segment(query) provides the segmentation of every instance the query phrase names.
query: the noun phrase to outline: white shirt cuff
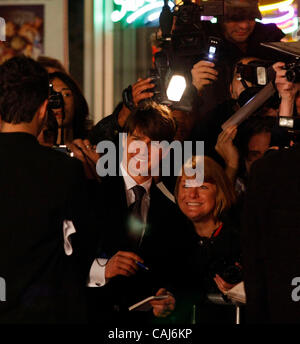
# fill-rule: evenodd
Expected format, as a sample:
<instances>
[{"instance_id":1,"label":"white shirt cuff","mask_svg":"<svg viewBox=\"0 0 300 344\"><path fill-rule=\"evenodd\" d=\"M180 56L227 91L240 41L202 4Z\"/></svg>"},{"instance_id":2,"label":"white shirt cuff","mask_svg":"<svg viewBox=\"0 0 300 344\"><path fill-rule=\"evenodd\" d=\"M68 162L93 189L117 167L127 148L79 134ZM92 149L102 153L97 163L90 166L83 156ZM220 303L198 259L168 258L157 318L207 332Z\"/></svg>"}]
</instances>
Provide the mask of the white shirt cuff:
<instances>
[{"instance_id":1,"label":"white shirt cuff","mask_svg":"<svg viewBox=\"0 0 300 344\"><path fill-rule=\"evenodd\" d=\"M101 287L105 285L106 284L105 273L105 266L108 260L109 259L99 258L97 259L95 259L91 267L89 276L89 280L87 286L90 287ZM104 266L99 266L102 265ZM98 259L98 263L97 261Z\"/></svg>"},{"instance_id":2,"label":"white shirt cuff","mask_svg":"<svg viewBox=\"0 0 300 344\"><path fill-rule=\"evenodd\" d=\"M72 255L73 251L72 245L71 238L70 236L75 233L76 233L76 230L74 226L72 221L64 220L63 223L63 230L64 242L64 246L65 254L69 256Z\"/></svg>"}]
</instances>

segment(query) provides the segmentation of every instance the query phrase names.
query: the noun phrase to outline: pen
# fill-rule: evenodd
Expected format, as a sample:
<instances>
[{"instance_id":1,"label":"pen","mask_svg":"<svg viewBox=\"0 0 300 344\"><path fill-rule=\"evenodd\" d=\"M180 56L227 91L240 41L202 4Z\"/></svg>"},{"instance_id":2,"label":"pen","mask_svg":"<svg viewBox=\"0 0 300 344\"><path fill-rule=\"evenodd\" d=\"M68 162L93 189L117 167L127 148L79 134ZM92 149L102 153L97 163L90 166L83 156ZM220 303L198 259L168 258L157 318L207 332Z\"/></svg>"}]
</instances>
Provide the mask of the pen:
<instances>
[{"instance_id":1,"label":"pen","mask_svg":"<svg viewBox=\"0 0 300 344\"><path fill-rule=\"evenodd\" d=\"M135 263L141 268L147 271L151 270L146 266L140 262L136 260L135 259ZM109 260L111 257L112 256L107 256L105 253L101 255L101 258L104 258Z\"/></svg>"},{"instance_id":2,"label":"pen","mask_svg":"<svg viewBox=\"0 0 300 344\"><path fill-rule=\"evenodd\" d=\"M136 264L141 268L147 271L151 270L150 269L138 261L136 261Z\"/></svg>"}]
</instances>

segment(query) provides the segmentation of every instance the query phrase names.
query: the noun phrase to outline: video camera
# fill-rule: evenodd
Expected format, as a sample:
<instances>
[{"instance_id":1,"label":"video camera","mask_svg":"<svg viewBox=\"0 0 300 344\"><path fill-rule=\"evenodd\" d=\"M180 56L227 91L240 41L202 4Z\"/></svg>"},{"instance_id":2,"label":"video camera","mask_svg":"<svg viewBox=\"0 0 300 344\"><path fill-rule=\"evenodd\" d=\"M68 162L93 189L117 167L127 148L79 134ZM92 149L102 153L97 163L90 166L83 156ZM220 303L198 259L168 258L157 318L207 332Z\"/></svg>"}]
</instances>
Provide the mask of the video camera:
<instances>
[{"instance_id":1,"label":"video camera","mask_svg":"<svg viewBox=\"0 0 300 344\"><path fill-rule=\"evenodd\" d=\"M214 31L203 25L203 20L202 16L219 17L224 15L224 0L217 1L201 2L201 5L197 5L190 0L183 0L181 5L176 5L172 13L168 5L168 1L164 1L165 4L160 17L160 23L161 37L157 38L160 42L161 51L155 55L155 67L150 74L156 86L154 90L154 100L165 105L169 105L174 109L190 112L193 106L193 100L197 93L192 84L191 70L194 64L201 60L207 60L216 63L219 55L221 39L213 35Z\"/></svg>"},{"instance_id":2,"label":"video camera","mask_svg":"<svg viewBox=\"0 0 300 344\"><path fill-rule=\"evenodd\" d=\"M164 5L159 19L160 25L160 36L156 38L160 43L160 51L155 54L155 58L154 69L150 70L148 77L151 77L155 87L151 90L154 94L152 99L158 103L165 105L170 106L175 110L181 110L187 112L192 111L194 101L197 97L197 90L192 84L192 79L191 70L196 62L201 60L205 60L216 63L219 57L220 47L222 40L216 35L217 30L212 29L215 25L204 20L203 17L222 17L224 14L224 0L208 1L201 1L200 5L194 3L190 0L183 0L180 5L175 6L172 13L168 4L168 0L164 0ZM123 91L123 102L131 110L134 106L130 86ZM204 22L212 25L203 25Z\"/></svg>"}]
</instances>

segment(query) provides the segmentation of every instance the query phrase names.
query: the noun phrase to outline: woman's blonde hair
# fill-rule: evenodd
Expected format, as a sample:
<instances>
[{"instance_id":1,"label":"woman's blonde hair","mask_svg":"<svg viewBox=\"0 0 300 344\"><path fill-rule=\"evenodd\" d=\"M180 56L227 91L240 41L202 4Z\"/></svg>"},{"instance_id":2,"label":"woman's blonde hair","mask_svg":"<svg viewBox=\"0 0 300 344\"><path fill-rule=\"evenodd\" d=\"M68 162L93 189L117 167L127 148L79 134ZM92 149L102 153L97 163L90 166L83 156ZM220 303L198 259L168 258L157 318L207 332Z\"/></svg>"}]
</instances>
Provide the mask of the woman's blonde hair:
<instances>
[{"instance_id":1,"label":"woman's blonde hair","mask_svg":"<svg viewBox=\"0 0 300 344\"><path fill-rule=\"evenodd\" d=\"M204 177L203 182L207 182L216 185L216 206L214 210L213 214L216 219L219 219L224 212L229 209L235 203L236 199L235 191L231 182L222 167L212 159L206 156L202 157L198 156L194 156L182 166L182 176L178 176L176 183L174 194L177 202L178 197L179 187L182 177L183 176L188 176L185 174L186 166L191 167L195 169L198 163L204 164Z\"/></svg>"}]
</instances>

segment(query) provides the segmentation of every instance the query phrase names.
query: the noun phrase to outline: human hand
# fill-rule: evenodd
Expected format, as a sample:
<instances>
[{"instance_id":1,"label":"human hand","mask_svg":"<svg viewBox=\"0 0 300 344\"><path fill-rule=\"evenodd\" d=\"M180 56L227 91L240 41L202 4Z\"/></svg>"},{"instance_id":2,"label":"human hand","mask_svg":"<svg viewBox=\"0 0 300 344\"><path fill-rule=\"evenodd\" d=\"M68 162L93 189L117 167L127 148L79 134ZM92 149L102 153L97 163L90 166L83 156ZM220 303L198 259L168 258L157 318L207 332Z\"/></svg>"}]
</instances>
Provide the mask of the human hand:
<instances>
[{"instance_id":1,"label":"human hand","mask_svg":"<svg viewBox=\"0 0 300 344\"><path fill-rule=\"evenodd\" d=\"M135 82L132 86L132 100L135 106L138 106L139 102L146 99L150 98L155 94L150 90L155 87L155 85L152 81L152 77L150 77L146 79L139 78L136 83ZM118 117L118 122L121 127L124 127L126 121L131 112L129 108L128 109L124 103Z\"/></svg>"},{"instance_id":2,"label":"human hand","mask_svg":"<svg viewBox=\"0 0 300 344\"><path fill-rule=\"evenodd\" d=\"M227 166L231 168L237 169L238 167L239 159L239 155L238 151L236 147L233 143L234 138L236 137L237 131L237 126L230 126L221 132L218 137L217 143L215 147L215 148L218 153L224 160Z\"/></svg>"},{"instance_id":3,"label":"human hand","mask_svg":"<svg viewBox=\"0 0 300 344\"><path fill-rule=\"evenodd\" d=\"M218 288L222 293L226 295L229 290L233 288L233 287L238 284L232 284L228 283L221 278L217 273L216 276L214 278L215 283L216 283Z\"/></svg>"},{"instance_id":4,"label":"human hand","mask_svg":"<svg viewBox=\"0 0 300 344\"><path fill-rule=\"evenodd\" d=\"M300 88L300 84L296 84L292 82L289 82L286 77L286 70L282 68L286 65L282 62L278 62L273 65L273 69L274 69L276 73L276 77L275 82L277 89L282 99L290 99L294 100L295 97Z\"/></svg>"},{"instance_id":5,"label":"human hand","mask_svg":"<svg viewBox=\"0 0 300 344\"><path fill-rule=\"evenodd\" d=\"M116 276L120 275L128 277L135 274L138 270L139 268L137 264L137 262L143 263L144 262L139 256L132 252L122 251L118 251L114 256L109 259L106 265L105 270L105 279L109 280L110 279Z\"/></svg>"},{"instance_id":6,"label":"human hand","mask_svg":"<svg viewBox=\"0 0 300 344\"><path fill-rule=\"evenodd\" d=\"M155 87L155 83L153 83L153 79L150 77L146 79L139 78L137 82L136 83L132 85L132 94L133 102L137 107L139 103L139 102L145 99L150 98L155 94L150 90Z\"/></svg>"},{"instance_id":7,"label":"human hand","mask_svg":"<svg viewBox=\"0 0 300 344\"><path fill-rule=\"evenodd\" d=\"M218 75L218 71L214 68L215 64L211 62L202 60L203 61L200 61L194 65L192 71L191 69L192 78L192 82L198 91L198 92L202 90L206 84L207 85L208 85L217 80Z\"/></svg>"},{"instance_id":8,"label":"human hand","mask_svg":"<svg viewBox=\"0 0 300 344\"><path fill-rule=\"evenodd\" d=\"M94 179L98 178L98 176L96 170L96 166L97 162L100 157L100 156L96 151L96 147L91 145L91 144L88 140L76 139L71 143L66 146L73 152L73 156L82 161L84 168L86 176L89 179Z\"/></svg>"},{"instance_id":9,"label":"human hand","mask_svg":"<svg viewBox=\"0 0 300 344\"><path fill-rule=\"evenodd\" d=\"M156 294L156 296L164 295L168 295L168 298L160 300L154 300L150 302L153 307L153 314L157 317L161 318L166 317L172 313L172 312L175 308L175 304L176 302L174 296L164 288L160 288Z\"/></svg>"}]
</instances>

